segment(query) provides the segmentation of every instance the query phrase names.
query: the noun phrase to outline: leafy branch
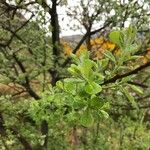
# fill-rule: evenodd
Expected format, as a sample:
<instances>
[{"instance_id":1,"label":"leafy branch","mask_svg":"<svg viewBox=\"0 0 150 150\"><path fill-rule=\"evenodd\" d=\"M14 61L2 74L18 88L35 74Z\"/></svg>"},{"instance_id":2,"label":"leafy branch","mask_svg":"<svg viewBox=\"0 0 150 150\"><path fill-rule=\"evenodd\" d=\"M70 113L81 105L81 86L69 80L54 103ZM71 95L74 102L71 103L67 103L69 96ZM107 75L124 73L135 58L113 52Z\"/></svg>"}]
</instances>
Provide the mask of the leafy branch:
<instances>
[{"instance_id":1,"label":"leafy branch","mask_svg":"<svg viewBox=\"0 0 150 150\"><path fill-rule=\"evenodd\" d=\"M132 75L136 74L141 71L150 66L150 62L145 63L147 64L142 65L135 69L129 72L119 75L119 74L105 81L103 81L105 82L100 85L103 85L116 82L118 80L126 77Z\"/></svg>"}]
</instances>

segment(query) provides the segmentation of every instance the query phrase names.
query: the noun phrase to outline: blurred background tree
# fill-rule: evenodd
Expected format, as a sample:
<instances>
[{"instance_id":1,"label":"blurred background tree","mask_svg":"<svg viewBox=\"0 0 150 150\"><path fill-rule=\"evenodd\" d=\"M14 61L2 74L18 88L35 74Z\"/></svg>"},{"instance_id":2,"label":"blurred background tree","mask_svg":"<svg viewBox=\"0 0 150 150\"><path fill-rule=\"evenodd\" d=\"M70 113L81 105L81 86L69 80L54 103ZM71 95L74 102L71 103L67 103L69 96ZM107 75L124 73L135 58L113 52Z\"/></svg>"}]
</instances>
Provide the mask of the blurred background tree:
<instances>
[{"instance_id":1,"label":"blurred background tree","mask_svg":"<svg viewBox=\"0 0 150 150\"><path fill-rule=\"evenodd\" d=\"M104 149L118 148L129 149L148 149L149 143L147 142L149 138L147 134L149 126L149 110L150 106L149 99L150 95L149 90L150 75L149 74L150 70L145 68L149 66L150 30L150 4L149 0L89 0L81 0L74 2L74 6L69 6L66 0L6 0L1 0L0 3L0 92L1 98L0 105L0 128L1 140L0 145L1 149L25 149L29 150L38 148L41 149L66 149L69 145L68 141L62 145L63 137L68 137L68 129L74 133L68 126L64 129L55 127L55 125L48 124L45 120L36 125L32 118L26 115L30 102L31 97L36 100L40 100L43 92L48 90L50 85L54 86L58 80L68 77L70 76L66 71L67 67L71 64L72 60L69 54L73 53L80 56L81 51L87 50L91 52L91 58L97 61L103 59L105 51L109 49L116 58L120 57L119 53L120 51L119 46L109 40L108 33L112 30L120 29L128 26L132 24L136 26L138 32L137 39L139 46L138 50L136 54L142 56L130 62L124 63L128 68L122 72L119 70L110 76L108 72L112 70L113 63L108 64L105 75L115 83L122 73L129 75L133 72L134 76L134 80L129 81L128 89L134 97L140 109L135 111L126 100L126 97L121 94L117 88L114 91L108 90L103 96L108 98L111 105L110 113L111 117L108 121L104 121L101 125L99 122L92 128L92 132L83 128L79 128L76 132L79 137L79 148L87 149L91 149L95 146L99 147L104 146ZM82 33L76 40L70 42L67 37L60 36L62 29L61 22L59 18L59 10L65 6L66 8L66 19L70 21L68 25L74 33L81 29ZM144 92L143 95L134 92L135 86L137 86ZM51 143L56 142L52 148L47 147ZM74 145L73 140L76 136L75 134L71 140ZM49 131L50 126L54 132ZM60 134L61 129L64 133ZM103 133L99 132L103 129ZM19 142L21 144L15 144Z\"/></svg>"}]
</instances>

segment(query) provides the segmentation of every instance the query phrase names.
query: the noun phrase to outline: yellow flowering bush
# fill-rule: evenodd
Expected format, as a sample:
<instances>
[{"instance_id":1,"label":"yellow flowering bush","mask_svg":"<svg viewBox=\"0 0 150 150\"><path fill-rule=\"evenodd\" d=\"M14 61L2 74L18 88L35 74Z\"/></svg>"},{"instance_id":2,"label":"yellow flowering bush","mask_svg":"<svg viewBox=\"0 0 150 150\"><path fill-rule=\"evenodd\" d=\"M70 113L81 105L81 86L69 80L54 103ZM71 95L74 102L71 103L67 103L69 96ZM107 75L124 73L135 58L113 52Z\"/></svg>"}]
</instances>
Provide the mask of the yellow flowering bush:
<instances>
[{"instance_id":1,"label":"yellow flowering bush","mask_svg":"<svg viewBox=\"0 0 150 150\"><path fill-rule=\"evenodd\" d=\"M91 45L91 55L94 60L98 60L103 58L104 54L105 51L108 50L112 52L114 52L112 53L118 57L120 57L122 53L121 50L122 49L119 49L117 45L111 42L105 38L103 37L97 37L99 38L95 38L91 39L90 43ZM149 46L146 50L146 53L140 57L135 61L141 64L143 64L147 63L150 58L150 48ZM66 41L62 41L62 45L63 47L64 53L66 56L70 56L72 52L73 48L70 43L69 43ZM77 49L76 55L79 56L80 56L83 51L87 51L87 47L86 44L82 44L78 50Z\"/></svg>"},{"instance_id":2,"label":"yellow flowering bush","mask_svg":"<svg viewBox=\"0 0 150 150\"><path fill-rule=\"evenodd\" d=\"M91 39L90 43L91 45L91 51L90 49L93 59L99 59L103 58L103 53L107 50L113 51L116 47L117 46L113 43L109 41L102 37L98 37L100 38ZM69 42L63 41L62 42L62 43L65 55L69 56L72 52L72 48L73 49L71 45L72 44L67 43ZM77 49L76 55L79 56L80 56L80 55L82 51L86 51L87 49L87 48L86 44L82 44L78 50Z\"/></svg>"}]
</instances>

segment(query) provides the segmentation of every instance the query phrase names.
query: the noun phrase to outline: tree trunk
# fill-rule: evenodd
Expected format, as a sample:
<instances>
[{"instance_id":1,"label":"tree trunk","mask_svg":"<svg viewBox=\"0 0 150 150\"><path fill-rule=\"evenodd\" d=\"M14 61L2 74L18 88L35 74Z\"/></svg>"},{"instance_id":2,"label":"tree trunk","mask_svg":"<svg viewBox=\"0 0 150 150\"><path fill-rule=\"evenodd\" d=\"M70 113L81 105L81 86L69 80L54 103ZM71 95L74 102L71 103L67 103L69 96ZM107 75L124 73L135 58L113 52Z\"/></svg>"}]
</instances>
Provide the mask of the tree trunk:
<instances>
[{"instance_id":1,"label":"tree trunk","mask_svg":"<svg viewBox=\"0 0 150 150\"><path fill-rule=\"evenodd\" d=\"M51 21L52 33L52 37L53 51L53 55L57 57L58 57L60 52L59 49L60 42L59 31L59 24L57 10L57 0L52 0L52 6L50 16L51 14Z\"/></svg>"}]
</instances>

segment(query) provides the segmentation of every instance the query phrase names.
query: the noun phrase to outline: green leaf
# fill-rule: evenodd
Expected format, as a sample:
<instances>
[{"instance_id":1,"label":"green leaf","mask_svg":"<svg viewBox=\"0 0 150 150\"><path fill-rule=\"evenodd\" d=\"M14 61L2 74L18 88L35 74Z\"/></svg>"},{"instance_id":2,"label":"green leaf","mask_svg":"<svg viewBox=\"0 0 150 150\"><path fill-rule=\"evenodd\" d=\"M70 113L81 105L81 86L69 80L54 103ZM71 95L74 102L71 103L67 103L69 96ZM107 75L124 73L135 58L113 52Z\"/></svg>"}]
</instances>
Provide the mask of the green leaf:
<instances>
[{"instance_id":1,"label":"green leaf","mask_svg":"<svg viewBox=\"0 0 150 150\"><path fill-rule=\"evenodd\" d=\"M92 126L94 122L94 120L93 116L90 112L86 110L87 111L83 112L82 116L81 114L80 122L83 126L88 127Z\"/></svg>"},{"instance_id":2,"label":"green leaf","mask_svg":"<svg viewBox=\"0 0 150 150\"><path fill-rule=\"evenodd\" d=\"M91 75L92 69L92 68L94 64L91 60L87 59L81 63L79 69L80 67L80 71L82 74L82 76L88 79L90 78L92 74Z\"/></svg>"},{"instance_id":3,"label":"green leaf","mask_svg":"<svg viewBox=\"0 0 150 150\"><path fill-rule=\"evenodd\" d=\"M103 103L101 99L97 97L95 97L90 100L90 104L91 108L93 108L96 109L94 108L98 109L102 107L103 105Z\"/></svg>"},{"instance_id":4,"label":"green leaf","mask_svg":"<svg viewBox=\"0 0 150 150\"><path fill-rule=\"evenodd\" d=\"M103 82L105 77L101 74L99 73L95 73L95 74L98 78L98 83L102 83Z\"/></svg>"},{"instance_id":5,"label":"green leaf","mask_svg":"<svg viewBox=\"0 0 150 150\"><path fill-rule=\"evenodd\" d=\"M85 107L86 105L87 107L87 101L83 99L79 98L80 99L75 99L73 103L73 108L76 109L81 109Z\"/></svg>"},{"instance_id":6,"label":"green leaf","mask_svg":"<svg viewBox=\"0 0 150 150\"><path fill-rule=\"evenodd\" d=\"M129 55L133 54L132 55L136 52L138 51L139 46L136 44L130 44L129 46L128 44L124 50L128 56L129 53ZM130 57L131 57L131 56L130 55Z\"/></svg>"},{"instance_id":7,"label":"green leaf","mask_svg":"<svg viewBox=\"0 0 150 150\"><path fill-rule=\"evenodd\" d=\"M78 59L77 55L73 54L71 54L71 58L72 58L74 62L79 63L79 57Z\"/></svg>"},{"instance_id":8,"label":"green leaf","mask_svg":"<svg viewBox=\"0 0 150 150\"><path fill-rule=\"evenodd\" d=\"M94 94L96 94L102 91L102 87L98 84L94 82L93 81L92 85L94 89Z\"/></svg>"},{"instance_id":9,"label":"green leaf","mask_svg":"<svg viewBox=\"0 0 150 150\"><path fill-rule=\"evenodd\" d=\"M112 31L109 35L110 40L114 43L118 45L120 45L120 36L121 32L119 31Z\"/></svg>"},{"instance_id":10,"label":"green leaf","mask_svg":"<svg viewBox=\"0 0 150 150\"><path fill-rule=\"evenodd\" d=\"M143 94L143 89L137 86L129 84L130 87L136 92L140 94Z\"/></svg>"},{"instance_id":11,"label":"green leaf","mask_svg":"<svg viewBox=\"0 0 150 150\"><path fill-rule=\"evenodd\" d=\"M68 68L68 72L69 72L74 76L76 76L80 74L80 71L77 65L73 64Z\"/></svg>"},{"instance_id":12,"label":"green leaf","mask_svg":"<svg viewBox=\"0 0 150 150\"><path fill-rule=\"evenodd\" d=\"M108 65L109 61L109 59L107 58L99 60L98 59L98 63L100 66L100 68L101 66L104 71Z\"/></svg>"},{"instance_id":13,"label":"green leaf","mask_svg":"<svg viewBox=\"0 0 150 150\"><path fill-rule=\"evenodd\" d=\"M74 76L78 74L77 73L74 69L70 67L69 69L68 67L68 72Z\"/></svg>"},{"instance_id":14,"label":"green leaf","mask_svg":"<svg viewBox=\"0 0 150 150\"><path fill-rule=\"evenodd\" d=\"M56 84L57 87L61 89L63 89L63 83L61 81L57 81Z\"/></svg>"},{"instance_id":15,"label":"green leaf","mask_svg":"<svg viewBox=\"0 0 150 150\"><path fill-rule=\"evenodd\" d=\"M116 62L116 60L114 56L110 51L106 51L104 54L105 56L111 60L111 61Z\"/></svg>"},{"instance_id":16,"label":"green leaf","mask_svg":"<svg viewBox=\"0 0 150 150\"><path fill-rule=\"evenodd\" d=\"M82 51L80 57L79 58L81 62L85 62L84 61L89 59L89 52L87 51Z\"/></svg>"},{"instance_id":17,"label":"green leaf","mask_svg":"<svg viewBox=\"0 0 150 150\"><path fill-rule=\"evenodd\" d=\"M131 56L125 58L124 61L125 63L125 61L136 60L140 58L142 56L132 55L134 56L129 55Z\"/></svg>"},{"instance_id":18,"label":"green leaf","mask_svg":"<svg viewBox=\"0 0 150 150\"><path fill-rule=\"evenodd\" d=\"M93 86L91 84L87 84L85 87L85 92L89 94L92 94L94 90Z\"/></svg>"},{"instance_id":19,"label":"green leaf","mask_svg":"<svg viewBox=\"0 0 150 150\"><path fill-rule=\"evenodd\" d=\"M110 108L110 104L111 103L108 102L104 103L104 105L100 108L103 109L108 110Z\"/></svg>"},{"instance_id":20,"label":"green leaf","mask_svg":"<svg viewBox=\"0 0 150 150\"><path fill-rule=\"evenodd\" d=\"M73 94L77 93L76 92L76 84L73 80L67 79L65 79L64 82L64 89L67 91L72 93Z\"/></svg>"},{"instance_id":21,"label":"green leaf","mask_svg":"<svg viewBox=\"0 0 150 150\"><path fill-rule=\"evenodd\" d=\"M98 84L94 82L90 83L88 83L85 87L85 92L92 95L95 94L96 94L102 91L102 87Z\"/></svg>"},{"instance_id":22,"label":"green leaf","mask_svg":"<svg viewBox=\"0 0 150 150\"><path fill-rule=\"evenodd\" d=\"M135 38L137 30L135 26L130 25L129 27L124 30L125 40L127 44L127 45L131 45L133 42Z\"/></svg>"},{"instance_id":23,"label":"green leaf","mask_svg":"<svg viewBox=\"0 0 150 150\"><path fill-rule=\"evenodd\" d=\"M121 86L122 91L129 101L133 107L137 108L138 109L137 103L136 103L134 98L128 91L128 90L122 87Z\"/></svg>"},{"instance_id":24,"label":"green leaf","mask_svg":"<svg viewBox=\"0 0 150 150\"><path fill-rule=\"evenodd\" d=\"M106 111L102 110L100 110L100 113L106 118L110 117L109 116L109 115Z\"/></svg>"}]
</instances>

